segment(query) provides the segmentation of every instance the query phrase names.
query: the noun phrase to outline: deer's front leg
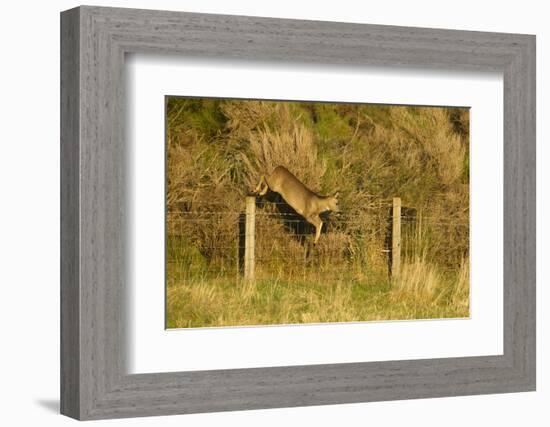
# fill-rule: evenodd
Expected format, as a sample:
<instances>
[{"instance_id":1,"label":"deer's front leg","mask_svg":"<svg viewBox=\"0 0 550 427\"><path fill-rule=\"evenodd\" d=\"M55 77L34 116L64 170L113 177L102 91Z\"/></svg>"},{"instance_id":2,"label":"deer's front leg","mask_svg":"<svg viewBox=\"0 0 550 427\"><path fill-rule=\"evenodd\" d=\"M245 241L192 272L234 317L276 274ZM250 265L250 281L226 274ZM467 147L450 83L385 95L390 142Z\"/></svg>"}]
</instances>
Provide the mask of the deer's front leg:
<instances>
[{"instance_id":1,"label":"deer's front leg","mask_svg":"<svg viewBox=\"0 0 550 427\"><path fill-rule=\"evenodd\" d=\"M316 245L320 237L320 236L322 229L323 223L319 217L315 216L316 217L311 217L306 220L316 227L316 231L314 242L314 245Z\"/></svg>"},{"instance_id":2,"label":"deer's front leg","mask_svg":"<svg viewBox=\"0 0 550 427\"><path fill-rule=\"evenodd\" d=\"M316 226L316 234L314 242L314 245L316 245L320 236L322 229L323 223L324 222L320 221L318 226Z\"/></svg>"}]
</instances>

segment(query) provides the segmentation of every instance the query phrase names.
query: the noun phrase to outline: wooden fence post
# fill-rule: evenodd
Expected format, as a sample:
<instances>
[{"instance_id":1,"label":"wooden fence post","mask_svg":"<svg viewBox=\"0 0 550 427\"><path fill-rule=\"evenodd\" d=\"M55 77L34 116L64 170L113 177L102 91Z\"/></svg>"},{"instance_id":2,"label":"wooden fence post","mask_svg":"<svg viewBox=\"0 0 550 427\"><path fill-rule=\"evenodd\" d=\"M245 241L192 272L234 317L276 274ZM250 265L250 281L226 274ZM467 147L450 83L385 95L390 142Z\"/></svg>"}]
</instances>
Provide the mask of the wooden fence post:
<instances>
[{"instance_id":1,"label":"wooden fence post","mask_svg":"<svg viewBox=\"0 0 550 427\"><path fill-rule=\"evenodd\" d=\"M244 276L245 280L254 280L255 266L255 216L256 196L246 196L246 208L245 212L246 216L245 223L245 240L244 263Z\"/></svg>"},{"instance_id":2,"label":"wooden fence post","mask_svg":"<svg viewBox=\"0 0 550 427\"><path fill-rule=\"evenodd\" d=\"M401 199L398 197L393 198L392 223L392 234L391 271L392 278L397 278L400 272L401 260Z\"/></svg>"}]
</instances>

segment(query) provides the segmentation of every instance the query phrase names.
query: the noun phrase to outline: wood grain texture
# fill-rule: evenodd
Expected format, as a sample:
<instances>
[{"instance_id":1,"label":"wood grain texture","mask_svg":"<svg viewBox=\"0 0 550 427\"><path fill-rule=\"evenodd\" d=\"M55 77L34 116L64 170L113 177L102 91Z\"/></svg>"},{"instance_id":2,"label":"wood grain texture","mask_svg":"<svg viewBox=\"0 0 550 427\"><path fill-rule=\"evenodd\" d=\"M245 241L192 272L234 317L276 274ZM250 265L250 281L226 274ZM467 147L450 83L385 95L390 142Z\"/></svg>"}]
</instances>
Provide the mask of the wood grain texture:
<instances>
[{"instance_id":1,"label":"wood grain texture","mask_svg":"<svg viewBox=\"0 0 550 427\"><path fill-rule=\"evenodd\" d=\"M79 321L80 317L79 260L79 103L80 89L78 76L80 67L79 58L79 10L71 10L64 15L61 21L61 95L60 163L62 167L61 172L61 196L60 217L61 239L60 245L61 253L61 293L60 297L61 319L60 353L61 357L60 383L61 389L61 412L76 418L80 414L79 349Z\"/></svg>"},{"instance_id":2,"label":"wood grain texture","mask_svg":"<svg viewBox=\"0 0 550 427\"><path fill-rule=\"evenodd\" d=\"M82 7L62 13L61 179L62 279L62 370L61 387L62 413L78 419L93 419L296 406L534 390L535 386L535 38L527 35L474 32L155 11L88 7ZM350 67L381 65L468 70L502 71L504 78L504 132L505 154L504 205L504 355L494 356L401 361L128 375L125 366L126 339L125 306L127 287L131 277L126 256L129 237L125 216L127 205L127 145L124 137L125 103L124 55L128 53L172 54L223 59L290 61L297 67L318 63Z\"/></svg>"}]
</instances>

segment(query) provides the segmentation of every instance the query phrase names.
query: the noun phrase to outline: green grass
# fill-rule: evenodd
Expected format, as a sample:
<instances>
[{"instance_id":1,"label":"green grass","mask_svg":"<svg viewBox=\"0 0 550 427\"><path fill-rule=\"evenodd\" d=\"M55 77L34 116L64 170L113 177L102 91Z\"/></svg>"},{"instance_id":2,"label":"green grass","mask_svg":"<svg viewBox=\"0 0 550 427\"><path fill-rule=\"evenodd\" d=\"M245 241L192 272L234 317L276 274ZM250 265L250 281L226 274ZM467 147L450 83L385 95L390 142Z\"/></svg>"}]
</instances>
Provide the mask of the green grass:
<instances>
[{"instance_id":1,"label":"green grass","mask_svg":"<svg viewBox=\"0 0 550 427\"><path fill-rule=\"evenodd\" d=\"M168 271L171 278L167 287L167 328L210 327L338 322L468 317L469 311L467 288L464 295L464 284L454 277L448 278L428 272L425 282L415 282L418 278L411 276L392 283L385 277L378 275L360 277L356 274L341 272L338 278L333 277L324 281L313 272L307 272L300 278L273 277L273 273L258 273L257 280L249 282L240 279L237 274L217 276L202 273L186 274L175 266ZM426 268L413 263L409 269L404 269L405 274L414 275L426 273Z\"/></svg>"}]
</instances>

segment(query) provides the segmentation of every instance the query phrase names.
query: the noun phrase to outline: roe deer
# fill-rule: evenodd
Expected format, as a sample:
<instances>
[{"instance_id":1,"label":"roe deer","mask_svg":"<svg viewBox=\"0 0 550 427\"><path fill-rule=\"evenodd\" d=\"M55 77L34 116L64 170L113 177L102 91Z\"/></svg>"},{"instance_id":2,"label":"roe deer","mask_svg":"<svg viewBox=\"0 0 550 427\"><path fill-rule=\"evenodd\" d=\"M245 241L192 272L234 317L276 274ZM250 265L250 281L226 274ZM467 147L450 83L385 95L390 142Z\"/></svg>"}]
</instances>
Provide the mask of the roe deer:
<instances>
[{"instance_id":1,"label":"roe deer","mask_svg":"<svg viewBox=\"0 0 550 427\"><path fill-rule=\"evenodd\" d=\"M338 191L332 196L321 196L308 189L304 184L283 166L277 166L268 177L262 175L259 183L254 192L257 196L262 196L266 194L268 189L281 195L287 204L291 207L308 222L316 228L316 233L314 241L314 245L316 245L320 236L323 224L319 214L329 211L335 212L339 212L338 201Z\"/></svg>"}]
</instances>

